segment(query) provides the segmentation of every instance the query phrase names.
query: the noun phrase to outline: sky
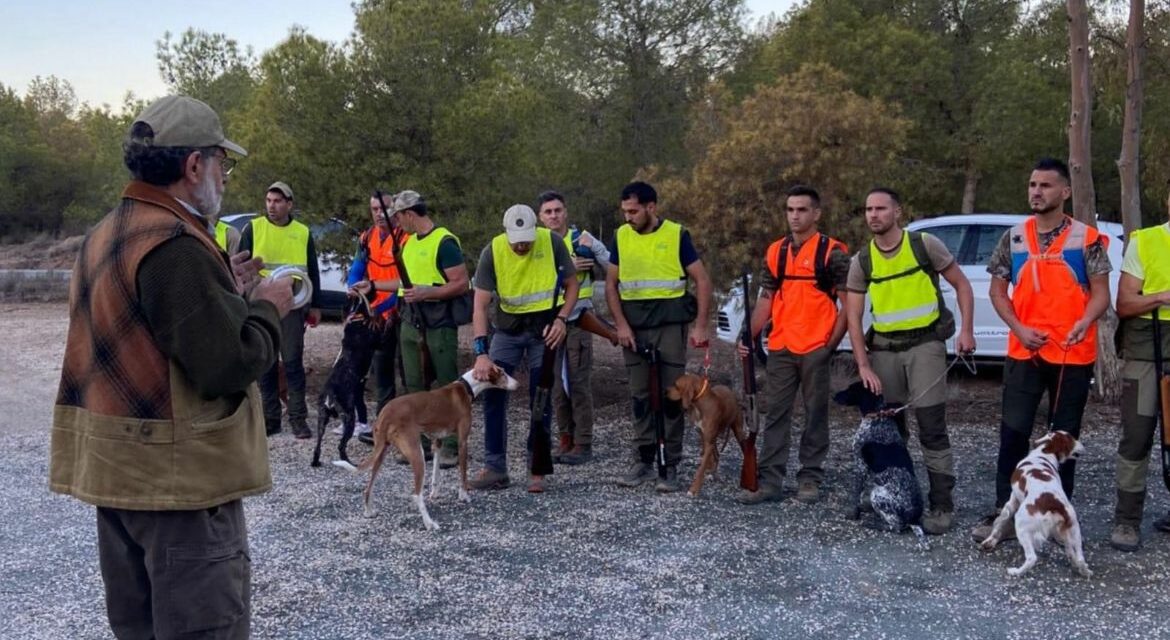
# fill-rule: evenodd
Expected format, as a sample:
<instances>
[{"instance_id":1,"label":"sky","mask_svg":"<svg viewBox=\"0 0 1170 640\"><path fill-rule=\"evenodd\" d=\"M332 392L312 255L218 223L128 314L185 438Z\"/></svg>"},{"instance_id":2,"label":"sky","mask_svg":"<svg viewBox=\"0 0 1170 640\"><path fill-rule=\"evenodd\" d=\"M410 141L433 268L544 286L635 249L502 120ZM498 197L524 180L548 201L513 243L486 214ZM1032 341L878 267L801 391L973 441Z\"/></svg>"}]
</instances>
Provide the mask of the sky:
<instances>
[{"instance_id":1,"label":"sky","mask_svg":"<svg viewBox=\"0 0 1170 640\"><path fill-rule=\"evenodd\" d=\"M227 35L244 47L250 45L258 55L286 38L290 26L301 25L311 34L324 40L341 41L349 37L354 23L350 0L207 0L192 2L126 0L0 0L0 83L23 94L32 78L52 75L70 82L80 100L93 105L106 104L118 109L127 91L147 100L167 93L156 64L156 44L168 30L176 37L189 27ZM770 13L783 14L797 0L746 0L753 21Z\"/></svg>"}]
</instances>

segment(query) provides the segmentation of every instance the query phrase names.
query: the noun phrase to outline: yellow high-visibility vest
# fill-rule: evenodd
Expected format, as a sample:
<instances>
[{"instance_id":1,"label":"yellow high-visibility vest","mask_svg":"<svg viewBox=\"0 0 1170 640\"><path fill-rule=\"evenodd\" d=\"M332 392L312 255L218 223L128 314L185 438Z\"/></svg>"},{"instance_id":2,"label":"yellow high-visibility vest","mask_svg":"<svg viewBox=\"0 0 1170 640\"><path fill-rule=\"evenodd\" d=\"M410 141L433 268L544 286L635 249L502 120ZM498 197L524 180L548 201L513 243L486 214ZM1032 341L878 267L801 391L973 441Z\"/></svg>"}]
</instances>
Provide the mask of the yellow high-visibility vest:
<instances>
[{"instance_id":1,"label":"yellow high-visibility vest","mask_svg":"<svg viewBox=\"0 0 1170 640\"><path fill-rule=\"evenodd\" d=\"M410 235L401 250L402 267L406 272L412 286L441 286L447 282L446 276L438 265L438 253L441 242L448 237L453 238L458 246L460 239L443 227L435 227L426 236L421 239L415 234ZM404 296L404 287L399 288L399 296Z\"/></svg>"},{"instance_id":2,"label":"yellow high-visibility vest","mask_svg":"<svg viewBox=\"0 0 1170 640\"><path fill-rule=\"evenodd\" d=\"M550 230L546 228L536 228L536 238L527 254L520 256L512 250L505 234L501 233L492 240L492 256L500 309L508 314L523 314L550 310L553 305L553 296L558 276Z\"/></svg>"},{"instance_id":3,"label":"yellow high-visibility vest","mask_svg":"<svg viewBox=\"0 0 1170 640\"><path fill-rule=\"evenodd\" d=\"M908 232L904 231L899 251L891 258L884 257L872 239L869 246L872 269L868 288L874 322L872 327L879 332L903 331L927 327L940 317L938 292L929 274L921 269L910 243Z\"/></svg>"},{"instance_id":4,"label":"yellow high-visibility vest","mask_svg":"<svg viewBox=\"0 0 1170 640\"><path fill-rule=\"evenodd\" d=\"M686 291L686 273L679 259L683 227L669 220L664 220L657 230L646 234L640 234L627 224L618 229L616 236L619 259L618 270L620 299L624 301L670 299L682 297Z\"/></svg>"},{"instance_id":5,"label":"yellow high-visibility vest","mask_svg":"<svg viewBox=\"0 0 1170 640\"><path fill-rule=\"evenodd\" d=\"M264 261L265 267L261 271L261 276L267 276L272 270L281 266L292 265L306 270L308 265L308 245L310 234L308 226L296 220L291 220L286 226L278 226L272 223L264 216L258 216L250 221L253 233L252 254Z\"/></svg>"},{"instance_id":6,"label":"yellow high-visibility vest","mask_svg":"<svg viewBox=\"0 0 1170 640\"><path fill-rule=\"evenodd\" d=\"M1129 240L1137 243L1138 256L1143 269L1142 295L1150 295L1170 290L1170 233L1165 224L1160 224L1155 227L1150 227L1134 231ZM1158 308L1160 321L1170 321L1170 306L1162 306ZM1142 318L1153 319L1153 311L1141 315Z\"/></svg>"},{"instance_id":7,"label":"yellow high-visibility vest","mask_svg":"<svg viewBox=\"0 0 1170 640\"><path fill-rule=\"evenodd\" d=\"M229 225L221 221L217 220L215 228L215 240L219 247L226 252L229 250L228 245L228 234L227 234Z\"/></svg>"},{"instance_id":8,"label":"yellow high-visibility vest","mask_svg":"<svg viewBox=\"0 0 1170 640\"><path fill-rule=\"evenodd\" d=\"M578 282L580 286L578 296L578 300L591 299L593 294L593 281L590 269L583 271L578 271L576 275ZM570 257L574 256L574 251L571 238L567 234L563 239ZM562 303L564 299L562 291L558 298L558 303Z\"/></svg>"}]
</instances>

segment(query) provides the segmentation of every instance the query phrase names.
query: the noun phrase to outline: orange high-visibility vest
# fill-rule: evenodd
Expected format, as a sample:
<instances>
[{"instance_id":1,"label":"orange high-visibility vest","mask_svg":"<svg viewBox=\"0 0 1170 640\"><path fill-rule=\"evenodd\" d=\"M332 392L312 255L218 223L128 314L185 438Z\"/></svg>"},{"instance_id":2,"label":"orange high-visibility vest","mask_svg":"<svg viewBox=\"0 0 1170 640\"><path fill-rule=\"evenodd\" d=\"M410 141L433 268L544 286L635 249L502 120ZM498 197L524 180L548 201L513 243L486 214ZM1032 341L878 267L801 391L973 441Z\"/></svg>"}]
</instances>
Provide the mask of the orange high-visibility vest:
<instances>
[{"instance_id":1,"label":"orange high-visibility vest","mask_svg":"<svg viewBox=\"0 0 1170 640\"><path fill-rule=\"evenodd\" d=\"M771 300L771 313L772 327L768 341L768 351L788 350L795 355L806 354L826 345L835 324L838 312L837 301L828 270L829 257L834 249L847 250L846 244L819 233L806 241L794 255L790 239L786 237L776 241L768 249L766 259L768 268L774 278L780 281L780 286Z\"/></svg>"},{"instance_id":2,"label":"orange high-visibility vest","mask_svg":"<svg viewBox=\"0 0 1170 640\"><path fill-rule=\"evenodd\" d=\"M399 278L399 271L394 256L394 236L391 232L382 237L376 227L368 230L363 236L362 241L367 250L366 279L373 281L395 280ZM378 291L373 301L372 307L377 307L386 301L395 292L389 291ZM383 316L389 316L393 308L383 311Z\"/></svg>"},{"instance_id":3,"label":"orange high-visibility vest","mask_svg":"<svg viewBox=\"0 0 1170 640\"><path fill-rule=\"evenodd\" d=\"M1052 364L1092 364L1096 358L1097 328L1095 322L1087 331L1084 340L1065 351L1064 345L1073 326L1083 315L1090 299L1089 282L1085 258L1085 248L1102 238L1107 247L1108 239L1095 229L1073 219L1044 253L1040 251L1035 217L1011 228L1009 237L1012 257L1012 304L1016 315L1022 323L1048 335L1048 341L1035 355ZM1014 334L1009 334L1008 356L1018 360L1029 360L1035 354L1026 348Z\"/></svg>"}]
</instances>

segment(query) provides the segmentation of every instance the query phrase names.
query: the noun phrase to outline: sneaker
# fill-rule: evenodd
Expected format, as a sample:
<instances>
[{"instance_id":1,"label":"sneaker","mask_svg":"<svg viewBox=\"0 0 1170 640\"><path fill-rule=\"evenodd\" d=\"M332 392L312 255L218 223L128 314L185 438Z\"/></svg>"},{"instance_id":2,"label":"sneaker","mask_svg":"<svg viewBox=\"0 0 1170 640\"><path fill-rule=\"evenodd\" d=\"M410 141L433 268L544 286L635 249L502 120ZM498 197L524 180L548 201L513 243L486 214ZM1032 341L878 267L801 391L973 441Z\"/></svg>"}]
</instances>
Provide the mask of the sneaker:
<instances>
[{"instance_id":1,"label":"sneaker","mask_svg":"<svg viewBox=\"0 0 1170 640\"><path fill-rule=\"evenodd\" d=\"M372 428L367 423L359 422L355 422L354 434L361 440L363 435L365 436L370 440L369 444L372 444ZM343 434L344 430L344 424L342 423L335 427L332 431L333 434L339 436Z\"/></svg>"},{"instance_id":2,"label":"sneaker","mask_svg":"<svg viewBox=\"0 0 1170 640\"><path fill-rule=\"evenodd\" d=\"M933 535L941 535L948 532L952 528L953 522L953 512L935 509L930 509L924 516L922 520L922 529L927 533Z\"/></svg>"},{"instance_id":3,"label":"sneaker","mask_svg":"<svg viewBox=\"0 0 1170 640\"><path fill-rule=\"evenodd\" d=\"M527 489L528 493L538 494L545 492L545 487L544 476L538 475L531 475Z\"/></svg>"},{"instance_id":4,"label":"sneaker","mask_svg":"<svg viewBox=\"0 0 1170 640\"><path fill-rule=\"evenodd\" d=\"M1141 541L1140 533L1137 528L1130 524L1115 524L1112 530L1110 541L1111 545L1116 549L1123 552L1135 552L1139 549Z\"/></svg>"},{"instance_id":5,"label":"sneaker","mask_svg":"<svg viewBox=\"0 0 1170 640\"><path fill-rule=\"evenodd\" d=\"M1160 518L1156 519L1153 523L1154 528L1160 531L1170 533L1170 512L1168 514Z\"/></svg>"},{"instance_id":6,"label":"sneaker","mask_svg":"<svg viewBox=\"0 0 1170 640\"><path fill-rule=\"evenodd\" d=\"M590 461L592 457L590 445L576 445L568 452L555 456L554 462L570 466L580 465Z\"/></svg>"},{"instance_id":7,"label":"sneaker","mask_svg":"<svg viewBox=\"0 0 1170 640\"><path fill-rule=\"evenodd\" d=\"M983 518L977 526L973 529L971 534L974 542L981 543L990 535L993 525L998 516L998 511L996 514L990 515ZM1000 541L1015 540L1016 536L1014 526L1014 520L1009 519L1003 535Z\"/></svg>"},{"instance_id":8,"label":"sneaker","mask_svg":"<svg viewBox=\"0 0 1170 640\"><path fill-rule=\"evenodd\" d=\"M798 491L796 497L798 501L808 504L815 503L820 497L819 483L813 480L803 480L799 482Z\"/></svg>"},{"instance_id":9,"label":"sneaker","mask_svg":"<svg viewBox=\"0 0 1170 640\"><path fill-rule=\"evenodd\" d=\"M654 478L655 474L652 464L641 462L635 462L630 469L628 473L617 480L617 485L623 487L631 488L639 486L643 483Z\"/></svg>"},{"instance_id":10,"label":"sneaker","mask_svg":"<svg viewBox=\"0 0 1170 640\"><path fill-rule=\"evenodd\" d=\"M453 451L443 448L439 451L438 462L440 469L448 469L456 467L458 464L458 456L457 451Z\"/></svg>"},{"instance_id":11,"label":"sneaker","mask_svg":"<svg viewBox=\"0 0 1170 640\"><path fill-rule=\"evenodd\" d=\"M761 485L757 491L742 491L737 494L735 498L737 502L746 505L751 505L760 504L766 502L777 502L782 500L782 490L778 487L771 485Z\"/></svg>"},{"instance_id":12,"label":"sneaker","mask_svg":"<svg viewBox=\"0 0 1170 640\"><path fill-rule=\"evenodd\" d=\"M507 488L510 484L510 480L507 474L488 468L483 468L476 478L469 482L472 489L477 490L497 490Z\"/></svg>"},{"instance_id":13,"label":"sneaker","mask_svg":"<svg viewBox=\"0 0 1170 640\"><path fill-rule=\"evenodd\" d=\"M665 467L665 477L659 477L655 485L656 491L660 493L674 493L680 491L680 485L678 479L677 466L673 465L669 465Z\"/></svg>"}]
</instances>

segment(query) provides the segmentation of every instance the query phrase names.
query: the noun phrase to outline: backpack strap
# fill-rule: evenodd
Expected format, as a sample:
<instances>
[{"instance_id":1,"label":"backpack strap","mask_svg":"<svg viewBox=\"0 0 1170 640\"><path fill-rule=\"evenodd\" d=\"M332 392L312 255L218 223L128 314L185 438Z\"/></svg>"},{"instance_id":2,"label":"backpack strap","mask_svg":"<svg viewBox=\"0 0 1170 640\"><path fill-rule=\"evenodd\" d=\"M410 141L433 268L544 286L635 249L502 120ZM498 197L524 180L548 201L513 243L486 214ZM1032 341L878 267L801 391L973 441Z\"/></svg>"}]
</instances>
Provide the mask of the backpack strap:
<instances>
[{"instance_id":1,"label":"backpack strap","mask_svg":"<svg viewBox=\"0 0 1170 640\"><path fill-rule=\"evenodd\" d=\"M833 299L835 299L835 284L828 263L831 246L830 238L821 232L816 250L814 261L815 287Z\"/></svg>"},{"instance_id":2,"label":"backpack strap","mask_svg":"<svg viewBox=\"0 0 1170 640\"><path fill-rule=\"evenodd\" d=\"M792 242L792 235L786 235L780 242L777 264L777 271L774 275L777 283L776 287L776 295L782 296L783 285L786 274L789 253Z\"/></svg>"}]
</instances>

